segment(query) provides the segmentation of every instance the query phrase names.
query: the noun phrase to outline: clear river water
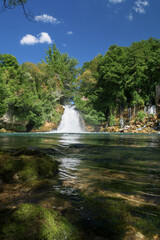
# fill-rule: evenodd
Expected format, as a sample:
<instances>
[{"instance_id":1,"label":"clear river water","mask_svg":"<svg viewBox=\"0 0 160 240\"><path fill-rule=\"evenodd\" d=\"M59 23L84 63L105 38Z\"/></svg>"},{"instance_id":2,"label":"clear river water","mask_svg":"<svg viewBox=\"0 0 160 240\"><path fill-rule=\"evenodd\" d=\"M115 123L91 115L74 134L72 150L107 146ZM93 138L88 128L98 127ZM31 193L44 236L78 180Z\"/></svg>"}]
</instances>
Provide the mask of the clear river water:
<instances>
[{"instance_id":1,"label":"clear river water","mask_svg":"<svg viewBox=\"0 0 160 240\"><path fill-rule=\"evenodd\" d=\"M60 163L60 170L57 178L50 189L45 193L44 188L44 194L50 194L55 201L55 208L60 209L62 213L65 217L69 218L71 222L80 228L88 237L83 239L113 239L117 240L121 239L132 239L131 235L142 237L143 235L148 239L160 239L160 135L131 134L84 133L75 134L51 133L5 133L0 135L0 149L4 150L24 147L32 149L39 149L51 155L55 155ZM127 231L130 237L127 238ZM136 240L141 238L132 238Z\"/></svg>"}]
</instances>

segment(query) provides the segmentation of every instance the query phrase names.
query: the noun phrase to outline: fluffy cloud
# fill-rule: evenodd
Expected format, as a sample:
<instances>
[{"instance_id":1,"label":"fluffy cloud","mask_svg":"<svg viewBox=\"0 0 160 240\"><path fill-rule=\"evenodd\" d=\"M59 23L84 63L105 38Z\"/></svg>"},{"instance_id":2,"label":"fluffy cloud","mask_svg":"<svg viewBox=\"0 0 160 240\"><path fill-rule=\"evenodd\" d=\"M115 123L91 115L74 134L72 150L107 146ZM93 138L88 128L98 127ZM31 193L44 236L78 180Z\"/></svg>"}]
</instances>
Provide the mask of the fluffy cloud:
<instances>
[{"instance_id":1,"label":"fluffy cloud","mask_svg":"<svg viewBox=\"0 0 160 240\"><path fill-rule=\"evenodd\" d=\"M68 35L72 35L74 33L71 31L67 31L66 35L67 34Z\"/></svg>"},{"instance_id":2,"label":"fluffy cloud","mask_svg":"<svg viewBox=\"0 0 160 240\"><path fill-rule=\"evenodd\" d=\"M121 3L125 0L109 0L110 3Z\"/></svg>"},{"instance_id":3,"label":"fluffy cloud","mask_svg":"<svg viewBox=\"0 0 160 240\"><path fill-rule=\"evenodd\" d=\"M145 0L136 0L135 2L135 6L132 8L134 9L136 13L138 13L142 14L146 12L145 8L148 6L149 6L149 1Z\"/></svg>"},{"instance_id":4,"label":"fluffy cloud","mask_svg":"<svg viewBox=\"0 0 160 240\"><path fill-rule=\"evenodd\" d=\"M38 40L35 36L28 34L24 36L20 41L20 42L22 45L25 44L29 45L33 45L39 42L38 41Z\"/></svg>"},{"instance_id":5,"label":"fluffy cloud","mask_svg":"<svg viewBox=\"0 0 160 240\"><path fill-rule=\"evenodd\" d=\"M33 45L39 43L46 43L51 44L52 42L52 41L48 33L44 32L41 32L41 33L37 35L37 37L34 36L30 34L25 35L20 41L20 44L25 45Z\"/></svg>"},{"instance_id":6,"label":"fluffy cloud","mask_svg":"<svg viewBox=\"0 0 160 240\"><path fill-rule=\"evenodd\" d=\"M46 43L51 44L52 42L52 41L48 33L44 32L42 32L38 35L39 39L39 43Z\"/></svg>"},{"instance_id":7,"label":"fluffy cloud","mask_svg":"<svg viewBox=\"0 0 160 240\"><path fill-rule=\"evenodd\" d=\"M48 14L42 14L44 15L35 16L35 20L38 22L41 22L39 21L46 23L58 24L61 22L59 21L55 18L52 16L46 15Z\"/></svg>"}]
</instances>

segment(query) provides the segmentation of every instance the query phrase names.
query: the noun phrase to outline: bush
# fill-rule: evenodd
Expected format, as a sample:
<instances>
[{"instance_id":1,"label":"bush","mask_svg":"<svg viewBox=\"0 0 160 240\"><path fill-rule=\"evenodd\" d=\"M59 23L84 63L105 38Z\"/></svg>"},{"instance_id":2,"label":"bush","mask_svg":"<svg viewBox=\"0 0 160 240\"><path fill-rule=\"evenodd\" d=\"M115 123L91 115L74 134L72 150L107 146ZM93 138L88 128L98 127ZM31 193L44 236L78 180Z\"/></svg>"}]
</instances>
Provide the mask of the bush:
<instances>
[{"instance_id":1,"label":"bush","mask_svg":"<svg viewBox=\"0 0 160 240\"><path fill-rule=\"evenodd\" d=\"M109 117L109 126L114 126L116 122L115 116L111 114Z\"/></svg>"},{"instance_id":2,"label":"bush","mask_svg":"<svg viewBox=\"0 0 160 240\"><path fill-rule=\"evenodd\" d=\"M143 122L144 118L147 116L145 112L143 111L139 111L137 115L136 120L137 121Z\"/></svg>"},{"instance_id":3,"label":"bush","mask_svg":"<svg viewBox=\"0 0 160 240\"><path fill-rule=\"evenodd\" d=\"M94 126L99 125L100 125L105 121L105 117L103 113L100 111L95 110L92 105L90 101L91 100L82 100L78 97L75 97L74 102L75 100L75 104L77 108L80 112L82 115L82 116L87 124L90 124Z\"/></svg>"}]
</instances>

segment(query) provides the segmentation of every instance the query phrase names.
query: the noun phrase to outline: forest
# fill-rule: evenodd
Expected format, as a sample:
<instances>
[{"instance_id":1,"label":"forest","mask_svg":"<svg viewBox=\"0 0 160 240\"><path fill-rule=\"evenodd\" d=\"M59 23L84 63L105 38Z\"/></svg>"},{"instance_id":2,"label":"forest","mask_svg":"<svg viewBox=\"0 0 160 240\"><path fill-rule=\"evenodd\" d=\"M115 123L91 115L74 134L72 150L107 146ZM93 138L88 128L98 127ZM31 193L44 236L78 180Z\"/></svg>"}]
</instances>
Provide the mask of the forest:
<instances>
[{"instance_id":1,"label":"forest","mask_svg":"<svg viewBox=\"0 0 160 240\"><path fill-rule=\"evenodd\" d=\"M98 54L94 59L89 62L85 62L81 68L77 67L79 62L74 58L70 58L67 53L60 53L55 44L47 49L45 60L37 64L29 62L19 65L16 57L9 54L0 54L0 115L1 119L7 113L12 120L12 124L5 126L1 120L1 126L9 130L24 131L30 131L34 128L38 128L48 121L58 124L61 118L62 112L62 105L73 101L82 115L86 123L95 126L108 123L111 127L115 120L116 115L119 114L120 109L130 108L135 108L142 109L146 106L150 106L156 103L156 93L155 88L160 82L160 39L149 38L151 39L134 42L130 47L123 47L115 45L110 46L104 55ZM16 126L15 130L12 125Z\"/></svg>"},{"instance_id":2,"label":"forest","mask_svg":"<svg viewBox=\"0 0 160 240\"><path fill-rule=\"evenodd\" d=\"M60 122L61 115L58 110L61 104L69 99L72 99L75 86L74 84L77 74L77 69L74 67L77 65L77 61L71 58L66 54L61 54L54 44L51 49L51 46L46 53L45 61L35 64L28 62L21 65L18 64L16 57L9 54L0 54L0 100L1 98L0 107L0 118L7 112L11 117L13 124L8 128L12 129L15 124L17 125L16 131L30 131L34 127L39 127L46 121L53 121L56 123Z\"/></svg>"}]
</instances>

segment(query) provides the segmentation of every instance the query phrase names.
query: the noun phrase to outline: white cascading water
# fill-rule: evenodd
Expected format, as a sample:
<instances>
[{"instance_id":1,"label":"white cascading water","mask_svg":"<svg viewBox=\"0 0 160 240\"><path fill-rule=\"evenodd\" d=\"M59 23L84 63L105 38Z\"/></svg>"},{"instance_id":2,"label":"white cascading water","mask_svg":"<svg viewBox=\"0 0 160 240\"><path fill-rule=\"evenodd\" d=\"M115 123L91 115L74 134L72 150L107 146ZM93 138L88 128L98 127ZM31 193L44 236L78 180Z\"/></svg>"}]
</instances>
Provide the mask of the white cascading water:
<instances>
[{"instance_id":1,"label":"white cascading water","mask_svg":"<svg viewBox=\"0 0 160 240\"><path fill-rule=\"evenodd\" d=\"M75 106L67 105L63 107L65 109L60 123L58 127L56 132L69 133L75 133L84 132L84 125L82 121L78 111L75 108Z\"/></svg>"}]
</instances>

